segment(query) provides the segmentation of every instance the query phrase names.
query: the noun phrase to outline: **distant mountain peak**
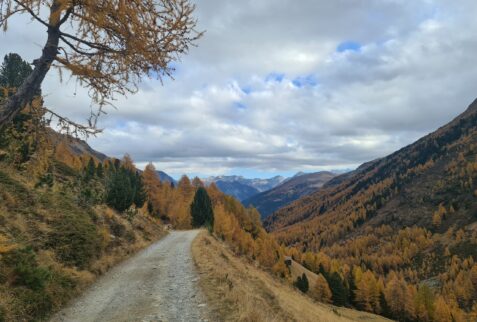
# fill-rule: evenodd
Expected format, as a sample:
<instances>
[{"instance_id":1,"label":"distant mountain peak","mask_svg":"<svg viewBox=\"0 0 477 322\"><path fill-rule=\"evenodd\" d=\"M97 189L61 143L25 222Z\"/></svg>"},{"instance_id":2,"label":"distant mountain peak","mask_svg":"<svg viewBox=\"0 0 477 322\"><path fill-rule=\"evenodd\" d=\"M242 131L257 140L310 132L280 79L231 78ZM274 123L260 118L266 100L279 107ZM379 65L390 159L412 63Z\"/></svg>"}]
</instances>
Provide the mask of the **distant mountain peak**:
<instances>
[{"instance_id":1,"label":"distant mountain peak","mask_svg":"<svg viewBox=\"0 0 477 322\"><path fill-rule=\"evenodd\" d=\"M249 179L239 175L221 175L217 176L211 176L203 180L206 185L209 185L214 182L222 192L233 196L241 201L249 198L261 192L269 190L284 182L286 178L279 175L267 179L257 178Z\"/></svg>"}]
</instances>

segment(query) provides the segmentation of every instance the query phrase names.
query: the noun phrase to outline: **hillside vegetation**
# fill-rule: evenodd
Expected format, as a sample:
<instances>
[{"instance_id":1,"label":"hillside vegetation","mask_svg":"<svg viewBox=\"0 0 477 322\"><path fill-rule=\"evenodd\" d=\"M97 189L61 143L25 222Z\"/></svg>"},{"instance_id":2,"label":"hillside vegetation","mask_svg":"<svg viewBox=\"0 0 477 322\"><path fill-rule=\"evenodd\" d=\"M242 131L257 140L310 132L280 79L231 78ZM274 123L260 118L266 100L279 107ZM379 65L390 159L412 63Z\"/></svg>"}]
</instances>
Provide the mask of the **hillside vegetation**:
<instances>
[{"instance_id":1,"label":"hillside vegetation","mask_svg":"<svg viewBox=\"0 0 477 322\"><path fill-rule=\"evenodd\" d=\"M196 265L200 274L200 283L209 301L209 305L212 310L213 318L218 321L258 321L263 322L268 321L327 322L362 321L388 321L387 319L374 315L344 308L340 308L315 302L310 298L301 294L289 285L258 268L251 262L235 256L231 250L225 245L204 232L194 241L192 249Z\"/></svg>"},{"instance_id":2,"label":"hillside vegetation","mask_svg":"<svg viewBox=\"0 0 477 322\"><path fill-rule=\"evenodd\" d=\"M477 321L477 134L477 100L461 115L444 127L387 157L368 163L352 174L334 179L335 183L314 194L303 198L281 209L267 219L265 225L281 243L297 248L294 258L311 270L326 277L332 291L334 304L351 305L364 310L378 313L403 321Z\"/></svg>"},{"instance_id":3,"label":"hillside vegetation","mask_svg":"<svg viewBox=\"0 0 477 322\"><path fill-rule=\"evenodd\" d=\"M18 159L15 150L10 149L18 142L3 131L0 135L2 144L0 170L0 321L41 321L76 296L99 276L116 263L164 235L161 223L142 209L134 209L126 213L121 213L105 205L109 181L117 172L112 163L105 163L104 172L91 154L89 171L86 162L84 168L71 166L58 160L52 150L56 147L47 137L42 146L52 148L30 150L26 156L28 160ZM82 165L82 160L65 149L62 155L76 161L71 165Z\"/></svg>"}]
</instances>

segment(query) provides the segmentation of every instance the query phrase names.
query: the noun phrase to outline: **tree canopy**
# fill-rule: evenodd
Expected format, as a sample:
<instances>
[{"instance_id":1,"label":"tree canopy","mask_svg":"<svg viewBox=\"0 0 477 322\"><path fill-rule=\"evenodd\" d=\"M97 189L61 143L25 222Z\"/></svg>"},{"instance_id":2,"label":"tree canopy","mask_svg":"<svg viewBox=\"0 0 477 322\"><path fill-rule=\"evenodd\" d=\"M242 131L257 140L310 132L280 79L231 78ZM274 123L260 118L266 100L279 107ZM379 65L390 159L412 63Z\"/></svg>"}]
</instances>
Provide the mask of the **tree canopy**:
<instances>
[{"instance_id":1,"label":"tree canopy","mask_svg":"<svg viewBox=\"0 0 477 322\"><path fill-rule=\"evenodd\" d=\"M179 60L181 54L185 54L202 33L195 31L196 21L192 15L195 7L187 0L109 0L102 1L79 0L0 0L0 25L4 30L8 30L8 22L11 17L18 14L30 15L34 21L46 28L47 38L40 57L33 62L34 69L13 95L0 106L0 125L7 123L28 103L40 88L41 84L51 67L68 72L87 88L93 101L99 104L99 110L91 116L89 128L94 128L96 119L102 112L102 107L113 99L115 94L125 95L136 92L138 83L144 75L153 76L161 79L166 76L170 77L173 70L172 63Z\"/></svg>"}]
</instances>

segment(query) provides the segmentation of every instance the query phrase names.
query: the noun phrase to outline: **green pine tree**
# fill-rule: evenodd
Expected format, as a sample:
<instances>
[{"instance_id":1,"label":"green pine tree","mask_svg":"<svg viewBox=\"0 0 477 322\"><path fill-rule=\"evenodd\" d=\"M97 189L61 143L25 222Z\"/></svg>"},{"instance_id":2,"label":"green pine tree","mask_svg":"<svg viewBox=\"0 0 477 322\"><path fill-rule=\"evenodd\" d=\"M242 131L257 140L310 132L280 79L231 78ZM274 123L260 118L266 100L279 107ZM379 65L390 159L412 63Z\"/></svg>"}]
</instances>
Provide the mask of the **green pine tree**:
<instances>
[{"instance_id":1,"label":"green pine tree","mask_svg":"<svg viewBox=\"0 0 477 322\"><path fill-rule=\"evenodd\" d=\"M94 178L94 177L96 173L96 168L95 163L92 157L91 157L88 162L87 166L85 168L85 180L88 181Z\"/></svg>"},{"instance_id":2,"label":"green pine tree","mask_svg":"<svg viewBox=\"0 0 477 322\"><path fill-rule=\"evenodd\" d=\"M199 187L196 192L191 206L192 226L195 227L200 227L205 226L211 231L213 227L214 221L214 216L213 212L212 203L205 188Z\"/></svg>"},{"instance_id":3,"label":"green pine tree","mask_svg":"<svg viewBox=\"0 0 477 322\"><path fill-rule=\"evenodd\" d=\"M298 276L297 279L294 284L298 289L304 293L307 293L309 289L309 282L307 277L305 273L303 273L302 276Z\"/></svg>"},{"instance_id":4,"label":"green pine tree","mask_svg":"<svg viewBox=\"0 0 477 322\"><path fill-rule=\"evenodd\" d=\"M103 178L104 174L104 170L103 165L100 161L96 169L96 174L98 178Z\"/></svg>"},{"instance_id":5,"label":"green pine tree","mask_svg":"<svg viewBox=\"0 0 477 322\"><path fill-rule=\"evenodd\" d=\"M340 276L337 272L333 272L329 278L328 283L332 293L332 298L333 304L337 305L338 306L345 306L347 303L347 291Z\"/></svg>"},{"instance_id":6,"label":"green pine tree","mask_svg":"<svg viewBox=\"0 0 477 322\"><path fill-rule=\"evenodd\" d=\"M6 92L2 89L7 89L9 95L13 94L15 89L21 86L23 82L30 74L33 70L29 63L23 60L20 55L14 53L10 53L4 57L4 61L0 67L0 97L4 97ZM36 94L41 95L41 93L39 92Z\"/></svg>"},{"instance_id":7,"label":"green pine tree","mask_svg":"<svg viewBox=\"0 0 477 322\"><path fill-rule=\"evenodd\" d=\"M121 168L112 174L108 183L106 195L106 203L111 207L115 209L120 212L127 210L133 204L134 198L134 190L131 183L130 176L127 170L123 168Z\"/></svg>"},{"instance_id":8,"label":"green pine tree","mask_svg":"<svg viewBox=\"0 0 477 322\"><path fill-rule=\"evenodd\" d=\"M139 208L143 207L144 203L146 202L147 196L141 175L138 173L136 173L134 178L135 188L134 203L137 208Z\"/></svg>"}]
</instances>

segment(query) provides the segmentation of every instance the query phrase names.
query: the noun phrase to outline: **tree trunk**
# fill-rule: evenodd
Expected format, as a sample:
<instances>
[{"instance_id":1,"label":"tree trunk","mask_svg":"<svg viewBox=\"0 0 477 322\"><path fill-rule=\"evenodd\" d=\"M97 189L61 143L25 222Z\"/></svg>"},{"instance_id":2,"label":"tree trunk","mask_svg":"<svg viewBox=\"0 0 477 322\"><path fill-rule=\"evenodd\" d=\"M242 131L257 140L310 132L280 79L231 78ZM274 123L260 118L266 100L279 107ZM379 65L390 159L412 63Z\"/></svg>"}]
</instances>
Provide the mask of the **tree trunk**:
<instances>
[{"instance_id":1,"label":"tree trunk","mask_svg":"<svg viewBox=\"0 0 477 322\"><path fill-rule=\"evenodd\" d=\"M0 127L12 121L15 116L29 103L31 102L35 95L40 89L43 81L57 55L60 36L59 28L49 27L48 30L48 37L45 45L43 49L42 56L33 62L35 66L33 71L18 89L16 93L7 99L4 103L0 105Z\"/></svg>"}]
</instances>

